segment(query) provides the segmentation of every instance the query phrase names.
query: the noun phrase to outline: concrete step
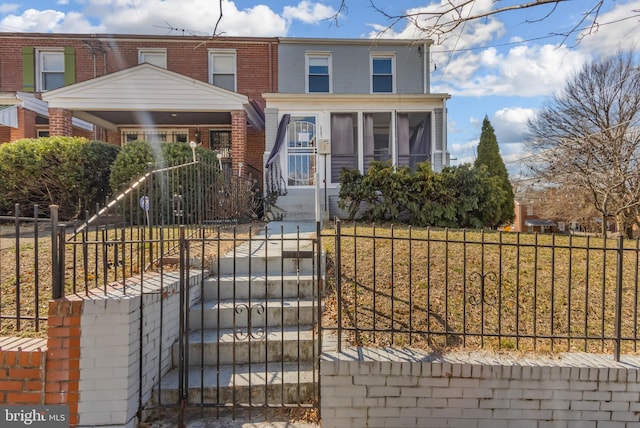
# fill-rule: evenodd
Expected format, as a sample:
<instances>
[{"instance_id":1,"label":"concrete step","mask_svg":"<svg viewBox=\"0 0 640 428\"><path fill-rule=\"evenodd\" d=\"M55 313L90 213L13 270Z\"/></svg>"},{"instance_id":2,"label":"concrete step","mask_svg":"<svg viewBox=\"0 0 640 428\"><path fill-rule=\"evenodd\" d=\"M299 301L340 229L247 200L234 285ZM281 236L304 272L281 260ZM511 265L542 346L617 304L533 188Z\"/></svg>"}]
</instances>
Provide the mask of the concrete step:
<instances>
[{"instance_id":1,"label":"concrete step","mask_svg":"<svg viewBox=\"0 0 640 428\"><path fill-rule=\"evenodd\" d=\"M252 301L226 299L222 300L206 300L192 306L189 312L189 329L238 328L245 328L250 325L255 329L278 326L297 326L312 325L317 318L317 302L292 298L282 299L256 300Z\"/></svg>"},{"instance_id":2,"label":"concrete step","mask_svg":"<svg viewBox=\"0 0 640 428\"><path fill-rule=\"evenodd\" d=\"M220 299L246 299L250 297L254 299L295 298L293 297L310 298L317 297L316 285L314 281L314 276L306 274L285 274L283 275L215 275L205 279L203 296L205 300Z\"/></svg>"},{"instance_id":3,"label":"concrete step","mask_svg":"<svg viewBox=\"0 0 640 428\"><path fill-rule=\"evenodd\" d=\"M312 399L317 391L317 386L312 363L285 363L283 368L282 364L270 362L247 365L243 365L211 367L191 367L186 374L188 387L188 399L190 404L211 403L209 404L227 403L263 405L268 404L275 405L298 404L307 402ZM165 405L179 403L178 388L179 370L173 369L165 375L154 393L155 403Z\"/></svg>"},{"instance_id":4,"label":"concrete step","mask_svg":"<svg viewBox=\"0 0 640 428\"><path fill-rule=\"evenodd\" d=\"M260 363L268 362L274 366L282 362L312 362L315 355L318 355L317 344L317 338L311 325L298 327L274 328L252 330L249 337L247 329L237 329L235 335L233 329L207 330L197 330L189 332L188 341L188 361L190 366L217 366L221 364L237 364ZM179 361L179 343L174 343L172 353L174 365Z\"/></svg>"},{"instance_id":5,"label":"concrete step","mask_svg":"<svg viewBox=\"0 0 640 428\"><path fill-rule=\"evenodd\" d=\"M314 268L314 254L311 241L303 241L300 245L297 241L269 239L270 240L256 240L239 246L232 252L218 259L213 268L214 274L225 275L279 275L283 273L298 273L310 274Z\"/></svg>"}]
</instances>

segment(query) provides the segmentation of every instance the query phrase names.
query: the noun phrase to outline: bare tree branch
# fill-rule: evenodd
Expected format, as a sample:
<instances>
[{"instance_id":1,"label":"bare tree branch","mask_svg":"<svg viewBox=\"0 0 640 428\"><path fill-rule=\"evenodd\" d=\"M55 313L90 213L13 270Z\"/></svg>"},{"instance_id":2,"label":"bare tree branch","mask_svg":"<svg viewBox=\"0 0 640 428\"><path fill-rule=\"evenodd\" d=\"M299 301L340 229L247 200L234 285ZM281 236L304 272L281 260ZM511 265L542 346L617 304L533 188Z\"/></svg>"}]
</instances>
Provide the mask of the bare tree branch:
<instances>
[{"instance_id":1,"label":"bare tree branch","mask_svg":"<svg viewBox=\"0 0 640 428\"><path fill-rule=\"evenodd\" d=\"M221 35L219 34L218 33L218 27L223 17L222 5L223 1L224 0L219 0L219 4L220 12L215 26L212 34L210 38L211 38Z\"/></svg>"},{"instance_id":2,"label":"bare tree branch","mask_svg":"<svg viewBox=\"0 0 640 428\"><path fill-rule=\"evenodd\" d=\"M539 153L533 168L545 180L567 187L572 186L582 188L590 194L589 199L594 208L601 213L603 218L616 217L620 231L627 229L640 216L640 73L634 51L626 51L600 61L585 65L582 70L569 81L563 91L554 97L551 105L544 108L529 124L533 139L528 146Z\"/></svg>"}]
</instances>

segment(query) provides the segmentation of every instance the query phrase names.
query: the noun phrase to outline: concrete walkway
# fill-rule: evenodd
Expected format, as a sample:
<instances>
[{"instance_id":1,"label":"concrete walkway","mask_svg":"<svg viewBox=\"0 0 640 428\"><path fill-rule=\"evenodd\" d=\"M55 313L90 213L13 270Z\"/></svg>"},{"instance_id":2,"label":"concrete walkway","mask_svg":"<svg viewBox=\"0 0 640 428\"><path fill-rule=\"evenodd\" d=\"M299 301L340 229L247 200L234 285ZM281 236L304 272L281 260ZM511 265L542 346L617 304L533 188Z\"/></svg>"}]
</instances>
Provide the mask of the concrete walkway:
<instances>
[{"instance_id":1,"label":"concrete walkway","mask_svg":"<svg viewBox=\"0 0 640 428\"><path fill-rule=\"evenodd\" d=\"M292 420L285 410L273 409L267 411L259 409L252 410L251 414L246 410L236 410L235 419L230 410L225 409L220 411L220 415L216 415L214 411L208 410L206 414L202 415L197 411L192 412L185 415L185 427L190 428L320 428L321 424L310 423ZM178 422L176 417L170 416L155 421L140 423L139 428L174 428L178 426Z\"/></svg>"}]
</instances>

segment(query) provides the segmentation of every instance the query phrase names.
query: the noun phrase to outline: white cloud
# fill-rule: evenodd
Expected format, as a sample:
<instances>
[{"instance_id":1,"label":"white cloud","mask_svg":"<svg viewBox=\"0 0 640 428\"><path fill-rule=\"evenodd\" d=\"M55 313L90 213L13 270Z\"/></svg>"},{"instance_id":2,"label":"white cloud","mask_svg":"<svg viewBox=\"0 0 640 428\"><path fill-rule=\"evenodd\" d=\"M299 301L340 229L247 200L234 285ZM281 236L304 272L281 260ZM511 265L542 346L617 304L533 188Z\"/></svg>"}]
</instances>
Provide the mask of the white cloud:
<instances>
[{"instance_id":1,"label":"white cloud","mask_svg":"<svg viewBox=\"0 0 640 428\"><path fill-rule=\"evenodd\" d=\"M478 54L464 52L456 56L437 72L442 74L434 79L439 91L451 93L455 95L480 96L491 95L516 95L529 97L542 96L549 96L564 86L567 78L589 58L585 53L551 45L516 46L503 54L498 54L494 48L489 48Z\"/></svg>"},{"instance_id":2,"label":"white cloud","mask_svg":"<svg viewBox=\"0 0 640 428\"><path fill-rule=\"evenodd\" d=\"M142 1L122 0L76 0L82 8L71 12L29 9L18 15L9 15L0 21L0 26L10 31L70 33L100 32L134 34L184 34L207 35L212 34L220 15L219 2L208 0L146 0ZM261 4L243 9L239 9L234 1L225 0L222 4L222 18L216 33L228 36L252 36L257 37L286 36L292 21L298 21L308 24L315 24L334 15L336 11L331 7L318 2L303 0L295 6L285 6L282 14L278 14L267 5ZM0 11L5 14L19 10L19 5L1 4ZM59 5L68 5L70 0L57 0Z\"/></svg>"},{"instance_id":3,"label":"white cloud","mask_svg":"<svg viewBox=\"0 0 640 428\"><path fill-rule=\"evenodd\" d=\"M33 9L27 9L21 16L13 15L9 15L0 22L0 27L4 28L17 29L29 32L46 32L55 31L64 20L65 13L52 10L46 10L40 11Z\"/></svg>"},{"instance_id":4,"label":"white cloud","mask_svg":"<svg viewBox=\"0 0 640 428\"><path fill-rule=\"evenodd\" d=\"M614 6L610 11L600 14L597 21L597 25L584 31L580 42L578 48L589 51L596 55L610 54L621 48L625 49L630 48L638 48L638 33L640 29L640 0L630 0L613 2Z\"/></svg>"},{"instance_id":5,"label":"white cloud","mask_svg":"<svg viewBox=\"0 0 640 428\"><path fill-rule=\"evenodd\" d=\"M20 5L19 4L11 3L3 3L1 4L0 5L0 14L5 14L13 12L19 9Z\"/></svg>"},{"instance_id":6,"label":"white cloud","mask_svg":"<svg viewBox=\"0 0 640 428\"><path fill-rule=\"evenodd\" d=\"M283 10L283 17L288 20L298 20L307 24L317 24L322 21L332 17L338 12L331 7L320 3L314 3L307 0L303 0L296 6L285 6Z\"/></svg>"},{"instance_id":7,"label":"white cloud","mask_svg":"<svg viewBox=\"0 0 640 428\"><path fill-rule=\"evenodd\" d=\"M474 139L458 143L449 144L448 149L452 160L451 165L461 165L465 163L473 163L476 157L477 147L479 142L478 137Z\"/></svg>"},{"instance_id":8,"label":"white cloud","mask_svg":"<svg viewBox=\"0 0 640 428\"><path fill-rule=\"evenodd\" d=\"M527 121L536 114L537 110L519 107L502 108L496 112L490 120L495 132L496 137L501 146L504 144L519 143L524 141L528 133Z\"/></svg>"},{"instance_id":9,"label":"white cloud","mask_svg":"<svg viewBox=\"0 0 640 428\"><path fill-rule=\"evenodd\" d=\"M86 12L92 16L101 17L102 23L110 32L117 33L150 34L176 34L176 31L191 34L203 35L212 34L220 13L217 2L202 0L185 2L181 0L147 0L133 3L127 0L89 0L90 4L86 7ZM260 5L250 8L239 10L233 1L224 1L222 10L223 18L216 32L227 36L274 36L286 34L287 28L286 21L266 6Z\"/></svg>"},{"instance_id":10,"label":"white cloud","mask_svg":"<svg viewBox=\"0 0 640 428\"><path fill-rule=\"evenodd\" d=\"M396 22L393 18L386 24L367 24L374 29L368 36L373 38L382 36L386 38L417 39L428 37L444 49L463 49L473 46L481 45L504 34L506 30L503 23L493 17L485 19L469 21L464 26L450 27L452 14L446 12L440 19L435 16L450 8L450 0L440 0L440 3L432 3L427 6L408 9L404 14L410 18ZM495 6L494 0L476 0L463 8L461 14L469 14L472 8L474 14L487 12ZM448 31L440 36L432 34L429 30L436 22L439 27Z\"/></svg>"},{"instance_id":11,"label":"white cloud","mask_svg":"<svg viewBox=\"0 0 640 428\"><path fill-rule=\"evenodd\" d=\"M1 28L7 28L11 31L71 33L102 32L136 34L176 34L175 29L188 34L208 35L212 33L219 16L218 2L207 0L195 0L187 2L183 0L148 0L142 1L120 0L77 0L82 6L81 10L65 13L60 11L28 9L19 15L9 15L0 21ZM223 1L223 18L217 32L229 36L285 36L288 29L288 21L264 4L240 10L233 1Z\"/></svg>"}]
</instances>

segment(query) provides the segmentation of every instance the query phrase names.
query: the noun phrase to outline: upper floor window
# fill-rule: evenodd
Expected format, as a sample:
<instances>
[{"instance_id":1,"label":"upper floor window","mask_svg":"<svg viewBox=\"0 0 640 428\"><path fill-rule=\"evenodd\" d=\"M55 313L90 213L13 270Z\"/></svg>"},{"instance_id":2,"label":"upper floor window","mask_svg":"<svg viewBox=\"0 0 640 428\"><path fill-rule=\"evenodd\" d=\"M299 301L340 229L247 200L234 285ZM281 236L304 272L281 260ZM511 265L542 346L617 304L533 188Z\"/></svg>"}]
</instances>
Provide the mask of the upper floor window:
<instances>
[{"instance_id":1,"label":"upper floor window","mask_svg":"<svg viewBox=\"0 0 640 428\"><path fill-rule=\"evenodd\" d=\"M147 63L163 68L167 69L167 56L166 49L160 48L144 48L138 50L138 64Z\"/></svg>"},{"instance_id":2,"label":"upper floor window","mask_svg":"<svg viewBox=\"0 0 640 428\"><path fill-rule=\"evenodd\" d=\"M371 87L373 93L394 93L394 57L391 55L374 55L371 59Z\"/></svg>"},{"instance_id":3,"label":"upper floor window","mask_svg":"<svg viewBox=\"0 0 640 428\"><path fill-rule=\"evenodd\" d=\"M41 49L30 46L24 46L22 49L22 73L23 81L22 90L25 92L39 92L51 90L75 83L75 50L73 47L55 48L47 48Z\"/></svg>"},{"instance_id":4,"label":"upper floor window","mask_svg":"<svg viewBox=\"0 0 640 428\"><path fill-rule=\"evenodd\" d=\"M331 58L329 54L310 54L306 56L307 64L307 92L312 93L327 93L331 92Z\"/></svg>"},{"instance_id":5,"label":"upper floor window","mask_svg":"<svg viewBox=\"0 0 640 428\"><path fill-rule=\"evenodd\" d=\"M236 91L236 52L232 50L209 50L209 83L232 91Z\"/></svg>"},{"instance_id":6,"label":"upper floor window","mask_svg":"<svg viewBox=\"0 0 640 428\"><path fill-rule=\"evenodd\" d=\"M36 67L37 85L39 91L46 91L56 89L65 86L65 55L63 50L38 50Z\"/></svg>"}]
</instances>

